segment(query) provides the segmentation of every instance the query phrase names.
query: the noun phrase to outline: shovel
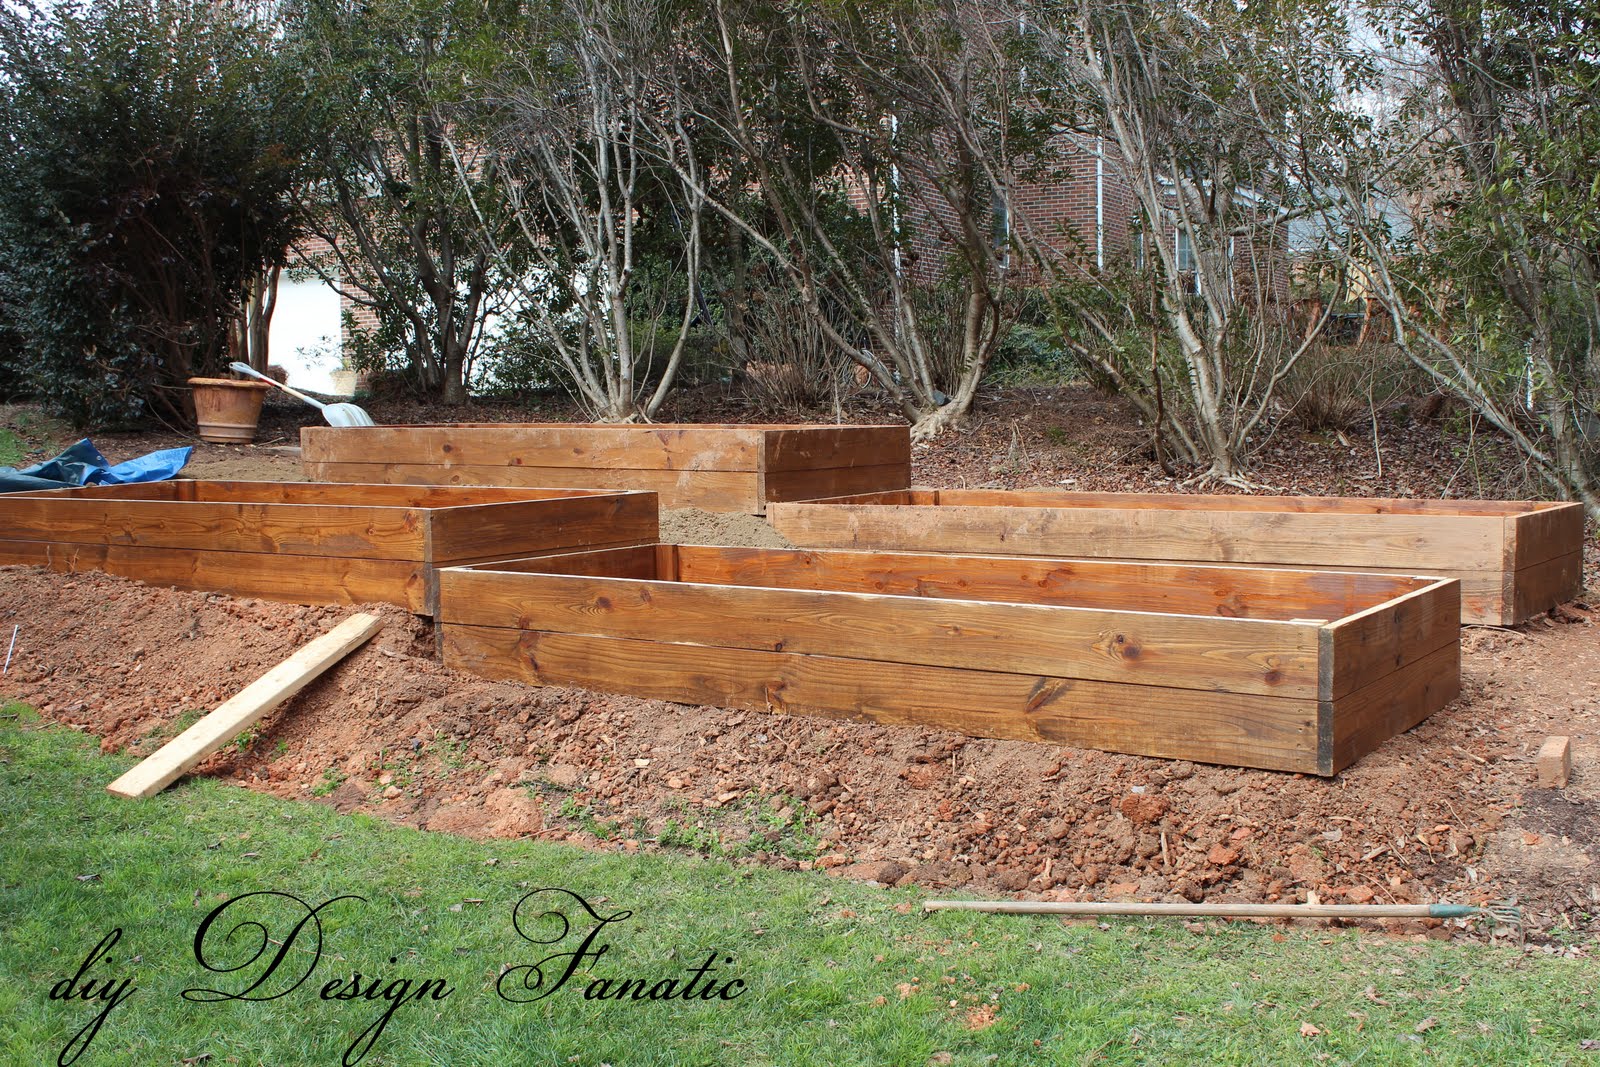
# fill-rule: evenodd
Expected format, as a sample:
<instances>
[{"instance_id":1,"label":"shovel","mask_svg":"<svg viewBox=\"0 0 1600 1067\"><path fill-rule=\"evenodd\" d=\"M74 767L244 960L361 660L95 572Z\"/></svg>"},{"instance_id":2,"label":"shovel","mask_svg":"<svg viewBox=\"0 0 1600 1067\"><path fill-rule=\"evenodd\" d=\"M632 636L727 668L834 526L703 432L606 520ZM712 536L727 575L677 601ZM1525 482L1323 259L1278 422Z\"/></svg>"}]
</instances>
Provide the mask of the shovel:
<instances>
[{"instance_id":1,"label":"shovel","mask_svg":"<svg viewBox=\"0 0 1600 1067\"><path fill-rule=\"evenodd\" d=\"M234 361L229 364L230 369L237 373L262 380L321 410L329 425L339 427L375 426L374 420L360 407L351 403L325 404L255 370L243 362Z\"/></svg>"}]
</instances>

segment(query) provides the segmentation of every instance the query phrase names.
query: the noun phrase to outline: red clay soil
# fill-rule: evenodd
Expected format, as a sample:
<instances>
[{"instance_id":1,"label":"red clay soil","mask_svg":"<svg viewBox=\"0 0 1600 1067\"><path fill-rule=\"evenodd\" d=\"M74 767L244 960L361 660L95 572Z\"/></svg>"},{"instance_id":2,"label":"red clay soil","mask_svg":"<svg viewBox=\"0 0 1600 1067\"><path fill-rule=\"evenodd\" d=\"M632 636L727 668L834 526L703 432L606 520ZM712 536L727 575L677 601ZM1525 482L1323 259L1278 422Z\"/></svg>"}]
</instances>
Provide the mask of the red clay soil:
<instances>
[{"instance_id":1,"label":"red clay soil","mask_svg":"<svg viewBox=\"0 0 1600 1067\"><path fill-rule=\"evenodd\" d=\"M1600 930L1600 629L1587 599L1517 630L1464 630L1463 698L1330 780L955 735L490 682L440 667L427 622L380 605L388 624L378 637L265 721L255 735L208 760L197 773L414 826L484 837L532 836L600 849L719 848L747 861L786 868L813 867L872 881L1044 898L1360 902L1520 902L1535 934ZM104 739L104 748L152 752L186 712L208 709L355 609L309 608L154 588L98 574L69 577L15 567L0 570L0 630L21 623L16 657L0 691ZM1062 484L1094 489L1174 488L1140 444L1141 431L1115 404L1082 390L1014 392L988 401L994 418L916 453L919 485ZM1277 489L1357 495L1529 495L1492 440L1463 443L1437 425L1396 418L1381 427L1382 477L1370 434L1288 434L1267 449L1257 475ZM1574 778L1564 790L1537 788L1533 755L1548 734L1573 736ZM682 538L744 540L760 533L681 514L670 520ZM149 436L101 442L113 459L167 442ZM235 476L273 477L278 462L252 469L241 449ZM1394 926L1444 937L1453 927L1432 922ZM1589 589L1596 590L1596 537L1587 538Z\"/></svg>"},{"instance_id":2,"label":"red clay soil","mask_svg":"<svg viewBox=\"0 0 1600 1067\"><path fill-rule=\"evenodd\" d=\"M753 861L791 869L815 865L865 880L1056 897L1272 901L1486 902L1514 897L1535 911L1536 927L1591 926L1600 890L1594 864L1600 775L1592 771L1600 696L1600 643L1589 611L1576 609L1522 631L1468 631L1463 699L1330 781L942 733L657 702L480 680L437 665L427 624L397 609L378 606L388 625L374 641L273 715L248 742L211 757L197 773L430 829L490 837L534 836L614 849L705 846L714 838ZM151 752L186 712L212 707L352 609L309 608L154 588L97 573L67 577L17 567L0 574L0 621L23 625L4 692L103 739L103 748ZM1533 751L1553 731L1575 736L1578 773L1566 790L1534 789Z\"/></svg>"}]
</instances>

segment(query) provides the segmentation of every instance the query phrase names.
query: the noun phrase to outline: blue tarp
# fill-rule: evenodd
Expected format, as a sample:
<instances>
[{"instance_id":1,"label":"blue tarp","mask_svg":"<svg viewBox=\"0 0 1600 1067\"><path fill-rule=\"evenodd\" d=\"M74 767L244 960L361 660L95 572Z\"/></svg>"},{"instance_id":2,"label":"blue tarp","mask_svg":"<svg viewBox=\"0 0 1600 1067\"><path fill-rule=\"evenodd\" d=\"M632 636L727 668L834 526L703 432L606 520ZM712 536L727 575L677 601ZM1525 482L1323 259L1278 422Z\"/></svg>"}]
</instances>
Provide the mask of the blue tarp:
<instances>
[{"instance_id":1,"label":"blue tarp","mask_svg":"<svg viewBox=\"0 0 1600 1067\"><path fill-rule=\"evenodd\" d=\"M53 459L22 469L0 468L0 493L167 480L176 476L189 459L194 448L186 447L158 451L115 465L110 464L89 439L84 438Z\"/></svg>"}]
</instances>

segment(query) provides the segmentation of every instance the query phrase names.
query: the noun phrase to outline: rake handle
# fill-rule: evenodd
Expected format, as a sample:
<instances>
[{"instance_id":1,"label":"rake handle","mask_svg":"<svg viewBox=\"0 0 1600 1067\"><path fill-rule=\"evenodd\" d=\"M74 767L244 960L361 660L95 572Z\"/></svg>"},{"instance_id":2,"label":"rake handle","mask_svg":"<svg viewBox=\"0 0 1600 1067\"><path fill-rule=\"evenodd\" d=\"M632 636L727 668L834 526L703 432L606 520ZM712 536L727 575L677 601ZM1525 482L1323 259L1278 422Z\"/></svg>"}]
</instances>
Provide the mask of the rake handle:
<instances>
[{"instance_id":1,"label":"rake handle","mask_svg":"<svg viewBox=\"0 0 1600 1067\"><path fill-rule=\"evenodd\" d=\"M306 395L291 387L257 371L241 361L234 361L229 364L229 368L235 372L258 379L276 387L321 410L326 410L326 405Z\"/></svg>"},{"instance_id":2,"label":"rake handle","mask_svg":"<svg viewBox=\"0 0 1600 1067\"><path fill-rule=\"evenodd\" d=\"M922 909L927 912L952 910L1010 914L1217 916L1222 917L1280 917L1359 918L1408 917L1451 918L1472 916L1484 910L1472 905L1450 904L1385 904L1375 905L1343 904L1147 903L1009 901L950 901L926 901Z\"/></svg>"}]
</instances>

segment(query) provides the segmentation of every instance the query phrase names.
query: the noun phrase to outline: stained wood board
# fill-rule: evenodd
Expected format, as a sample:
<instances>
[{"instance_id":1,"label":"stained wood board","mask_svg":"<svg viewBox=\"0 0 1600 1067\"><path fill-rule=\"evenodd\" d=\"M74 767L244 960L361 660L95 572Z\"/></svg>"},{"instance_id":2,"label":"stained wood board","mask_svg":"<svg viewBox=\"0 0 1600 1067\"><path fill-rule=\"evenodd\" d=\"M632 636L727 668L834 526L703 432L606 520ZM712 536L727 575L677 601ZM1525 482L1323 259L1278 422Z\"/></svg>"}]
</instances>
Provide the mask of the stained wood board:
<instances>
[{"instance_id":1,"label":"stained wood board","mask_svg":"<svg viewBox=\"0 0 1600 1067\"><path fill-rule=\"evenodd\" d=\"M378 632L384 624L380 617L358 613L307 645L207 715L106 787L110 793L131 798L145 798L155 795L296 693Z\"/></svg>"},{"instance_id":2,"label":"stained wood board","mask_svg":"<svg viewBox=\"0 0 1600 1067\"><path fill-rule=\"evenodd\" d=\"M698 507L706 510L756 512L760 504L760 476L753 472L706 471L565 467L535 467L475 464L469 465L384 462L307 462L304 467L307 477L320 482L387 482L469 487L511 486L652 491L660 495L666 507Z\"/></svg>"},{"instance_id":3,"label":"stained wood board","mask_svg":"<svg viewBox=\"0 0 1600 1067\"><path fill-rule=\"evenodd\" d=\"M372 560L264 553L164 549L132 546L0 541L0 564L44 566L63 573L100 571L153 584L294 603L331 604L392 603L420 614L430 613L428 565L412 561Z\"/></svg>"},{"instance_id":4,"label":"stained wood board","mask_svg":"<svg viewBox=\"0 0 1600 1067\"><path fill-rule=\"evenodd\" d=\"M1314 698L1318 695L1318 633L1315 627L1275 621L1237 620L1220 627L1214 618L916 597L559 575L541 576L537 582L512 583L493 571L442 571L439 621L708 646L734 647L1026 674L1053 675L1143 685Z\"/></svg>"}]
</instances>

